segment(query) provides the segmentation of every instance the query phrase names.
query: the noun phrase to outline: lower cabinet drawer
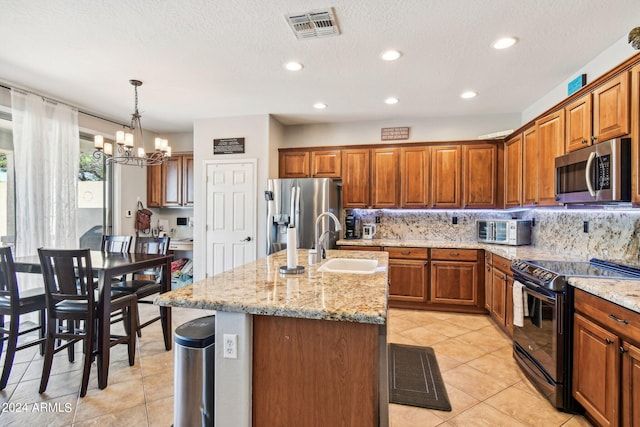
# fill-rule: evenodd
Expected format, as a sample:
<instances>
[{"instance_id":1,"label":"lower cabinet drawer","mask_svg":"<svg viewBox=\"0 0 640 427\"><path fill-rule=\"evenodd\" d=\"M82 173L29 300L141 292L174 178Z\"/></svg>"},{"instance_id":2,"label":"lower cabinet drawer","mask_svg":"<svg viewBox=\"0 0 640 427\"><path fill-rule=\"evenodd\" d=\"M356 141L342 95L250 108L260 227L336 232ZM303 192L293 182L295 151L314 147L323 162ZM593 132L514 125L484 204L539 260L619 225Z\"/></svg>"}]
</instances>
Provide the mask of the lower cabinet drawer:
<instances>
[{"instance_id":1,"label":"lower cabinet drawer","mask_svg":"<svg viewBox=\"0 0 640 427\"><path fill-rule=\"evenodd\" d=\"M385 247L385 251L389 252L389 258L404 259L428 259L428 249L424 248L415 248L393 247Z\"/></svg>"},{"instance_id":2,"label":"lower cabinet drawer","mask_svg":"<svg viewBox=\"0 0 640 427\"><path fill-rule=\"evenodd\" d=\"M478 251L474 249L442 249L431 249L431 259L436 260L444 260L467 261L476 261L478 256Z\"/></svg>"},{"instance_id":3,"label":"lower cabinet drawer","mask_svg":"<svg viewBox=\"0 0 640 427\"><path fill-rule=\"evenodd\" d=\"M635 342L640 342L640 314L608 301L584 291L576 288L574 305L576 311L585 314L605 327L619 335Z\"/></svg>"}]
</instances>

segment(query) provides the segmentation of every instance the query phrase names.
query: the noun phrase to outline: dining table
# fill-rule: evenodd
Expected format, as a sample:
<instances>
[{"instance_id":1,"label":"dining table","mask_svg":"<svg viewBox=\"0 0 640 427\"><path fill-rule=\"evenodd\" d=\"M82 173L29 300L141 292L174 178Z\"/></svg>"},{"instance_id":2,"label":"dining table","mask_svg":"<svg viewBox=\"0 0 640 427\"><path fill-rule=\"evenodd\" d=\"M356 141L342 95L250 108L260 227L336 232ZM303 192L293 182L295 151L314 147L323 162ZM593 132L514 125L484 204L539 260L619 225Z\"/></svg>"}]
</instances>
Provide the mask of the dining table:
<instances>
[{"instance_id":1,"label":"dining table","mask_svg":"<svg viewBox=\"0 0 640 427\"><path fill-rule=\"evenodd\" d=\"M173 259L173 254L119 253L113 253L97 251L91 251L91 259L92 269L98 280L98 306L97 310L98 324L97 360L99 389L107 388L108 378L108 370L110 361L111 291L112 278L156 267L163 267L161 280L163 293L171 290L171 263ZM14 261L17 272L28 273L42 273L39 257L35 255L30 256L16 257ZM165 347L167 351L172 349L171 330L171 307L160 307L160 313Z\"/></svg>"}]
</instances>

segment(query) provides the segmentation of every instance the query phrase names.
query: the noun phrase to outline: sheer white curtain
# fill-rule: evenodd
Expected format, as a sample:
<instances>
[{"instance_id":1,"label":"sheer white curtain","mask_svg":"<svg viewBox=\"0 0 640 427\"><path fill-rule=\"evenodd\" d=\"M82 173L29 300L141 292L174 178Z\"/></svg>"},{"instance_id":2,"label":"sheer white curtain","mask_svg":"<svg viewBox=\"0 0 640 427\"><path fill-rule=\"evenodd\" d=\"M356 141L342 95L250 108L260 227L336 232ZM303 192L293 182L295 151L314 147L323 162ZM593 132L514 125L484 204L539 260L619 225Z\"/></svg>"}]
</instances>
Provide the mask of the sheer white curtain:
<instances>
[{"instance_id":1,"label":"sheer white curtain","mask_svg":"<svg viewBox=\"0 0 640 427\"><path fill-rule=\"evenodd\" d=\"M12 108L13 140L15 157L16 193L16 256L36 255L38 247L59 248L70 248L77 247L78 243L76 228L76 193L79 165L79 140L78 111L70 107L45 100L39 96L12 90Z\"/></svg>"}]
</instances>

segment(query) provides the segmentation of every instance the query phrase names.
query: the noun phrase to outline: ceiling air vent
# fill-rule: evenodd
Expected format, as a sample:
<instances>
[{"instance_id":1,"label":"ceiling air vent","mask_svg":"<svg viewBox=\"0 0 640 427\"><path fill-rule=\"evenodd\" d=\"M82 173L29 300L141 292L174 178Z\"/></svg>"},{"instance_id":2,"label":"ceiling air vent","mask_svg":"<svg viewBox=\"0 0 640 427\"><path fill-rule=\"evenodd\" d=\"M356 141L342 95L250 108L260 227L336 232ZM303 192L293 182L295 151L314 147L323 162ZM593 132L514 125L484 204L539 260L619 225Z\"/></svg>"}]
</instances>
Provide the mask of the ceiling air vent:
<instances>
[{"instance_id":1,"label":"ceiling air vent","mask_svg":"<svg viewBox=\"0 0 640 427\"><path fill-rule=\"evenodd\" d=\"M339 35L340 32L332 8L322 10L314 10L306 13L294 14L290 14L285 16L294 33L298 39L316 38L334 36Z\"/></svg>"}]
</instances>

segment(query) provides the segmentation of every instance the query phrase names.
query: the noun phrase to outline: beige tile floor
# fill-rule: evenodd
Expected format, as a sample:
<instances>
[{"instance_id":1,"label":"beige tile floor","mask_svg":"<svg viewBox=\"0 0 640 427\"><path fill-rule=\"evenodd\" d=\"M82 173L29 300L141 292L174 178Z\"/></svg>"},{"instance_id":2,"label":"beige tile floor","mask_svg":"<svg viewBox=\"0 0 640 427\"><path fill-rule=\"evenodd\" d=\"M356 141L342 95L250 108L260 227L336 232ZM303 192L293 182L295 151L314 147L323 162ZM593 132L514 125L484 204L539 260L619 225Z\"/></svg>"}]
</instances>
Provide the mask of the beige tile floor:
<instances>
[{"instance_id":1,"label":"beige tile floor","mask_svg":"<svg viewBox=\"0 0 640 427\"><path fill-rule=\"evenodd\" d=\"M389 315L389 342L434 347L453 410L447 412L390 404L390 419L392 427L467 426L590 426L584 418L557 411L540 396L519 371L512 359L510 341L486 316L400 310L392 309ZM135 366L129 367L125 346L112 349L109 384L105 390L98 390L95 367L92 371L88 394L83 398L78 397L81 375L81 353L74 363L68 363L66 353L56 356L48 388L42 395L37 393L43 360L36 349L19 351L7 388L0 392L0 425L5 426L170 426L173 421L173 352L164 350L160 325L157 323L144 329L138 344ZM173 309L173 328L188 320L208 314L202 310ZM157 307L142 306L142 316Z\"/></svg>"}]
</instances>

